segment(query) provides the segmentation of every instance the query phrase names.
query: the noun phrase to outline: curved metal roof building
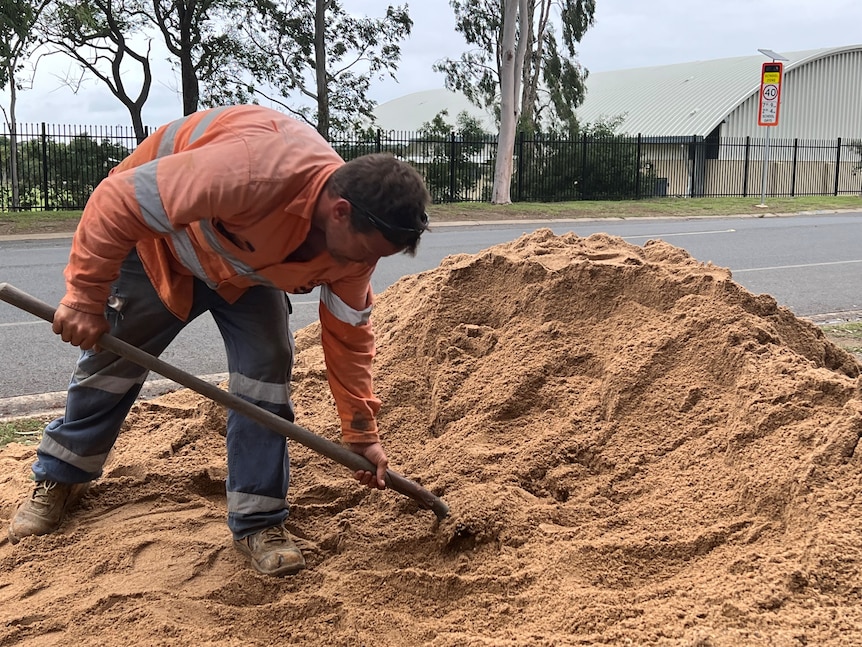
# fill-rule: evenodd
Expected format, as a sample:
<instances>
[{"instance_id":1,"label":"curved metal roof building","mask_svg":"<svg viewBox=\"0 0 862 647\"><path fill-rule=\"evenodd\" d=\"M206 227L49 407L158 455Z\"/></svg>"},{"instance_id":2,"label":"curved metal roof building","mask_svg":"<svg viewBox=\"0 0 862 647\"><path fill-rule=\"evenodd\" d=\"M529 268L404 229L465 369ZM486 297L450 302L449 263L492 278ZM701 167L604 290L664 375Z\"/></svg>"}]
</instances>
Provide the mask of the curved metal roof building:
<instances>
[{"instance_id":1,"label":"curved metal roof building","mask_svg":"<svg viewBox=\"0 0 862 647\"><path fill-rule=\"evenodd\" d=\"M587 81L587 98L576 112L581 122L592 122L604 118L623 117L617 132L650 136L708 136L720 127L719 136L728 137L759 134L758 113L761 63L770 61L763 55L739 57L591 74ZM839 137L862 137L862 45L782 53L785 58L779 124L772 129L775 137L798 137L810 139L831 139Z\"/></svg>"},{"instance_id":2,"label":"curved metal roof building","mask_svg":"<svg viewBox=\"0 0 862 647\"><path fill-rule=\"evenodd\" d=\"M581 123L593 123L602 119L623 118L618 133L654 137L679 136L722 137L763 136L757 120L761 64L770 60L758 55L593 73L588 76L586 101L576 110ZM771 129L774 137L815 139L862 138L862 45L856 45L794 52L781 52L785 58L779 124ZM380 105L376 112L380 126L385 130L416 130L441 110L447 109L452 122L462 109L478 117L493 131L495 127L488 114L469 104L462 95L444 90L432 90L412 94Z\"/></svg>"}]
</instances>

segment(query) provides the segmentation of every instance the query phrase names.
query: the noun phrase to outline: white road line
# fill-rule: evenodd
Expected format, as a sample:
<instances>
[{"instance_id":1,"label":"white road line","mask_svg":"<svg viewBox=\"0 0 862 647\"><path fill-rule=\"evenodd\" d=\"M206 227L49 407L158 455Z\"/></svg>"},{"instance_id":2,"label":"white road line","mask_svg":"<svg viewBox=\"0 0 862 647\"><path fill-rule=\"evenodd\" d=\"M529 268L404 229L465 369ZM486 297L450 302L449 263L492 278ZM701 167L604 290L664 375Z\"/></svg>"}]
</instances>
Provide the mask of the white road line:
<instances>
[{"instance_id":1,"label":"white road line","mask_svg":"<svg viewBox=\"0 0 862 647\"><path fill-rule=\"evenodd\" d=\"M4 323L0 323L0 328L30 325L42 325L44 326L46 322L40 320L38 321L14 322Z\"/></svg>"},{"instance_id":2,"label":"white road line","mask_svg":"<svg viewBox=\"0 0 862 647\"><path fill-rule=\"evenodd\" d=\"M735 274L746 272L769 271L775 270L794 269L814 267L830 266L851 264L862 263L862 259L857 259L855 260L826 262L803 264L776 266L757 268L736 269L731 271Z\"/></svg>"},{"instance_id":3,"label":"white road line","mask_svg":"<svg viewBox=\"0 0 862 647\"><path fill-rule=\"evenodd\" d=\"M654 239L687 236L735 233L736 229L727 229L725 230L697 231L662 234L643 235L635 236L623 236L625 240L641 238L646 239Z\"/></svg>"}]
</instances>

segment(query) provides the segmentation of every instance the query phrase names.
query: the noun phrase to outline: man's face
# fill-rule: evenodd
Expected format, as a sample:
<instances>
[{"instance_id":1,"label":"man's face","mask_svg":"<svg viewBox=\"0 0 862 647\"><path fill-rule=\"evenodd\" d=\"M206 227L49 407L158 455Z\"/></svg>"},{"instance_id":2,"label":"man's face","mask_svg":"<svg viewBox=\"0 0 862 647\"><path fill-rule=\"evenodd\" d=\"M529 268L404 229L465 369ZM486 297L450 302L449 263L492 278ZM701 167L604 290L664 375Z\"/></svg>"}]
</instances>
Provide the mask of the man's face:
<instances>
[{"instance_id":1,"label":"man's face","mask_svg":"<svg viewBox=\"0 0 862 647\"><path fill-rule=\"evenodd\" d=\"M374 229L366 233L361 233L355 230L350 221L350 205L344 200L345 205L336 206L333 217L329 221L326 233L326 245L331 256L340 263L358 262L368 265L374 265L383 257L393 255L403 251L403 247L396 245L385 239L379 231Z\"/></svg>"}]
</instances>

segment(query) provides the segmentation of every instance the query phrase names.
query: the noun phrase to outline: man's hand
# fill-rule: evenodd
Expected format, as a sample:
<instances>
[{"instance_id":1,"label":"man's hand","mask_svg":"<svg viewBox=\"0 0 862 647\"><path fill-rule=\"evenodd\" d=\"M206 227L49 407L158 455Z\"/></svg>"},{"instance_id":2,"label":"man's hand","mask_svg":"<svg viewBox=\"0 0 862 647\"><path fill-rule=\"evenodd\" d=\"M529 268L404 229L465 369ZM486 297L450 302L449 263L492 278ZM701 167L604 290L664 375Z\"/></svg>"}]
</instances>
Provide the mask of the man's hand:
<instances>
[{"instance_id":1,"label":"man's hand","mask_svg":"<svg viewBox=\"0 0 862 647\"><path fill-rule=\"evenodd\" d=\"M96 343L100 337L110 329L109 323L103 315L96 315L77 311L61 304L55 312L53 322L53 331L65 341L84 350L94 348L98 350Z\"/></svg>"},{"instance_id":2,"label":"man's hand","mask_svg":"<svg viewBox=\"0 0 862 647\"><path fill-rule=\"evenodd\" d=\"M354 473L354 476L361 484L373 489L378 489L382 490L386 488L385 480L385 476L388 466L388 459L380 442L367 444L350 443L350 447L353 452L361 455L377 466L376 474L363 470L359 470Z\"/></svg>"}]
</instances>

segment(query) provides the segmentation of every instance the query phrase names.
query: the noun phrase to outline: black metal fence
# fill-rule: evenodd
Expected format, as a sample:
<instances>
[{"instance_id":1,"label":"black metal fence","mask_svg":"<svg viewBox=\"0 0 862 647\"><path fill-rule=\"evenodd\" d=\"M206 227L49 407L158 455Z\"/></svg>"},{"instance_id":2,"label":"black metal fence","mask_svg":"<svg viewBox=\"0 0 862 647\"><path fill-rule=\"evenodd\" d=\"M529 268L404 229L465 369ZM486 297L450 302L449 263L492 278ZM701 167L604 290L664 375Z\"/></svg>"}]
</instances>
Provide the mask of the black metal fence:
<instances>
[{"instance_id":1,"label":"black metal fence","mask_svg":"<svg viewBox=\"0 0 862 647\"><path fill-rule=\"evenodd\" d=\"M743 138L583 136L573 139L521 135L516 140L511 196L513 201L550 202L556 201L640 199L673 196L697 197L752 196L853 195L862 193L862 139L841 139L828 141ZM18 125L14 138L17 155L11 155L13 133L0 131L0 211L81 209L94 188L137 144L131 128L36 125ZM466 138L452 132L448 137L428 136L418 133L377 131L332 139L331 144L346 160L370 152L390 152L412 163L424 175L435 202L490 201L497 147L496 136Z\"/></svg>"},{"instance_id":2,"label":"black metal fence","mask_svg":"<svg viewBox=\"0 0 862 647\"><path fill-rule=\"evenodd\" d=\"M0 132L0 211L19 210L70 210L81 209L97 184L107 176L108 172L133 151L137 143L132 128L125 127L49 125L43 124L19 124L13 133L7 128ZM17 155L12 156L13 142Z\"/></svg>"},{"instance_id":3,"label":"black metal fence","mask_svg":"<svg viewBox=\"0 0 862 647\"><path fill-rule=\"evenodd\" d=\"M769 196L853 195L862 193L862 139L841 138L829 141L795 139L770 141L766 138L645 137L641 136L580 137L572 139L528 136L522 132L516 140L511 195L513 201L551 202L556 201L638 199L673 196L686 197L745 197L764 193ZM496 137L464 138L455 133L443 138L422 136L416 133L384 133L379 131L372 136L335 139L331 143L346 159L368 152L389 151L411 162L423 173L435 202L490 201L497 146Z\"/></svg>"}]
</instances>

